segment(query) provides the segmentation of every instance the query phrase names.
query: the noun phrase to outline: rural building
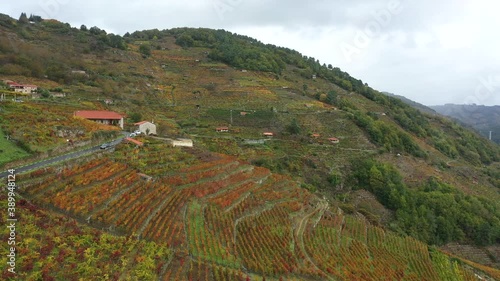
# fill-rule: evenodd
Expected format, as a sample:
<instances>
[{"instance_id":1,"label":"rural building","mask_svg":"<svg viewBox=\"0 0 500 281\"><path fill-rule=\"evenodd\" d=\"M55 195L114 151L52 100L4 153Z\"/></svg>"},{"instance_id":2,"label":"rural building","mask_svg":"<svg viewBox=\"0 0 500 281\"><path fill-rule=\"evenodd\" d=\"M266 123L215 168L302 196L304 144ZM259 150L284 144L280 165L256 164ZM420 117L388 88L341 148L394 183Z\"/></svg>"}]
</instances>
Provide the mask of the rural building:
<instances>
[{"instance_id":1,"label":"rural building","mask_svg":"<svg viewBox=\"0 0 500 281\"><path fill-rule=\"evenodd\" d=\"M111 111L75 111L74 116L80 117L97 122L103 124L110 125L114 125L118 126L122 129L123 129L124 123L123 116L115 112Z\"/></svg>"},{"instance_id":2,"label":"rural building","mask_svg":"<svg viewBox=\"0 0 500 281\"><path fill-rule=\"evenodd\" d=\"M334 137L332 137L328 139L331 143L336 143L334 144L339 143L339 139Z\"/></svg>"},{"instance_id":3,"label":"rural building","mask_svg":"<svg viewBox=\"0 0 500 281\"><path fill-rule=\"evenodd\" d=\"M136 130L138 130L142 133L146 135L156 135L156 126L154 123L147 121L144 121L136 123L133 125L136 126Z\"/></svg>"},{"instance_id":4,"label":"rural building","mask_svg":"<svg viewBox=\"0 0 500 281\"><path fill-rule=\"evenodd\" d=\"M143 143L139 141L129 137L128 137L124 139L128 142L134 144L137 146L143 146Z\"/></svg>"},{"instance_id":5,"label":"rural building","mask_svg":"<svg viewBox=\"0 0 500 281\"><path fill-rule=\"evenodd\" d=\"M243 141L243 144L252 145L256 145L265 144L266 139L247 139Z\"/></svg>"},{"instance_id":6,"label":"rural building","mask_svg":"<svg viewBox=\"0 0 500 281\"><path fill-rule=\"evenodd\" d=\"M50 92L50 94L52 97L63 98L61 97L66 97L67 94L63 92Z\"/></svg>"},{"instance_id":7,"label":"rural building","mask_svg":"<svg viewBox=\"0 0 500 281\"><path fill-rule=\"evenodd\" d=\"M174 148L175 147L193 147L193 141L190 139L178 138L180 139L172 140L171 143Z\"/></svg>"},{"instance_id":8,"label":"rural building","mask_svg":"<svg viewBox=\"0 0 500 281\"><path fill-rule=\"evenodd\" d=\"M153 180L153 177L145 174L143 173L137 173L137 175L146 181L148 181L148 182Z\"/></svg>"},{"instance_id":9,"label":"rural building","mask_svg":"<svg viewBox=\"0 0 500 281\"><path fill-rule=\"evenodd\" d=\"M89 75L85 72L87 71L81 70L73 70L72 69L71 74L78 75L82 75L87 76Z\"/></svg>"},{"instance_id":10,"label":"rural building","mask_svg":"<svg viewBox=\"0 0 500 281\"><path fill-rule=\"evenodd\" d=\"M8 85L10 89L12 89L16 92L27 94L29 94L36 91L39 88L35 85L25 84L19 84L15 82L11 81L8 81L6 84Z\"/></svg>"},{"instance_id":11,"label":"rural building","mask_svg":"<svg viewBox=\"0 0 500 281\"><path fill-rule=\"evenodd\" d=\"M312 136L310 137L315 138L319 138L320 136L320 134L315 133L310 135Z\"/></svg>"},{"instance_id":12,"label":"rural building","mask_svg":"<svg viewBox=\"0 0 500 281\"><path fill-rule=\"evenodd\" d=\"M273 137L274 135L274 133L270 132L265 132L264 131L263 136L269 137Z\"/></svg>"},{"instance_id":13,"label":"rural building","mask_svg":"<svg viewBox=\"0 0 500 281\"><path fill-rule=\"evenodd\" d=\"M227 127L217 127L216 130L216 132L229 132L229 128Z\"/></svg>"}]
</instances>

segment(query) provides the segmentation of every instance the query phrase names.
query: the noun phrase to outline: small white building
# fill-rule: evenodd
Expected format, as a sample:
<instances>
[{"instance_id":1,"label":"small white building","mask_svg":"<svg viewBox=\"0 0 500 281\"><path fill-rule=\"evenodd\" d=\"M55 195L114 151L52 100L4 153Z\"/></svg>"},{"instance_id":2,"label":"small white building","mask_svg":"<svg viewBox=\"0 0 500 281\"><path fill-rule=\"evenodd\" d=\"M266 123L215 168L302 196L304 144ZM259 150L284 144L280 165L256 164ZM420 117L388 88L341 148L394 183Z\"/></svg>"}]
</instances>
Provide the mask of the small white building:
<instances>
[{"instance_id":1,"label":"small white building","mask_svg":"<svg viewBox=\"0 0 500 281\"><path fill-rule=\"evenodd\" d=\"M146 135L155 135L157 134L156 129L156 125L151 122L147 121L144 121L133 124L136 126L136 130L138 130L142 133Z\"/></svg>"},{"instance_id":2,"label":"small white building","mask_svg":"<svg viewBox=\"0 0 500 281\"><path fill-rule=\"evenodd\" d=\"M175 147L193 147L193 141L190 139L178 138L180 139L172 140L171 143L174 148Z\"/></svg>"}]
</instances>

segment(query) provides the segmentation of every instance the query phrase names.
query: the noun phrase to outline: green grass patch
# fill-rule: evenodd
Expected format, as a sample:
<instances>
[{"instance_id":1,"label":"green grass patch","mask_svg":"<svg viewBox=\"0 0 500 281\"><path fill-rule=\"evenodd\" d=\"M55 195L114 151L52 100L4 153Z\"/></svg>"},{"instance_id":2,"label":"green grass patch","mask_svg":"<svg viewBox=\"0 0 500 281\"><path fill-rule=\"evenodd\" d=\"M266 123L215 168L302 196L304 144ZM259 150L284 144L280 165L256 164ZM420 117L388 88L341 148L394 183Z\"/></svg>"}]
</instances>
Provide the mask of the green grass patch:
<instances>
[{"instance_id":1,"label":"green grass patch","mask_svg":"<svg viewBox=\"0 0 500 281\"><path fill-rule=\"evenodd\" d=\"M30 155L30 154L14 144L12 141L6 139L6 135L0 130L0 166L1 166L9 162L17 160Z\"/></svg>"}]
</instances>

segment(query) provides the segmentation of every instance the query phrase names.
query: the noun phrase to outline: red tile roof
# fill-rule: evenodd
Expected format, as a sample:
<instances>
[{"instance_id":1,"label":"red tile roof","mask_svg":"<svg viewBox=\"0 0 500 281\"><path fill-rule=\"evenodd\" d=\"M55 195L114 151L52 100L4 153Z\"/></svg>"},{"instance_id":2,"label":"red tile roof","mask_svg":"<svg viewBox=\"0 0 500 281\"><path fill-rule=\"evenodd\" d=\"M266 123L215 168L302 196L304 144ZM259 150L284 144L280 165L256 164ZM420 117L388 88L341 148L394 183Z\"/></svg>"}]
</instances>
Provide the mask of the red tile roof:
<instances>
[{"instance_id":1,"label":"red tile roof","mask_svg":"<svg viewBox=\"0 0 500 281\"><path fill-rule=\"evenodd\" d=\"M338 141L340 140L334 137L327 139L330 141Z\"/></svg>"},{"instance_id":2,"label":"red tile roof","mask_svg":"<svg viewBox=\"0 0 500 281\"><path fill-rule=\"evenodd\" d=\"M148 121L143 121L139 122L133 124L136 126L140 125L150 122Z\"/></svg>"},{"instance_id":3,"label":"red tile roof","mask_svg":"<svg viewBox=\"0 0 500 281\"><path fill-rule=\"evenodd\" d=\"M115 112L109 111L77 111L73 114L76 116L82 117L88 119L98 119L115 120L119 120L123 118L123 116Z\"/></svg>"},{"instance_id":4,"label":"red tile roof","mask_svg":"<svg viewBox=\"0 0 500 281\"><path fill-rule=\"evenodd\" d=\"M137 140L127 137L125 140L129 142L133 143L139 146L142 146L143 144L143 143Z\"/></svg>"},{"instance_id":5,"label":"red tile roof","mask_svg":"<svg viewBox=\"0 0 500 281\"><path fill-rule=\"evenodd\" d=\"M275 135L271 132L264 132L263 135L266 136L272 136Z\"/></svg>"}]
</instances>

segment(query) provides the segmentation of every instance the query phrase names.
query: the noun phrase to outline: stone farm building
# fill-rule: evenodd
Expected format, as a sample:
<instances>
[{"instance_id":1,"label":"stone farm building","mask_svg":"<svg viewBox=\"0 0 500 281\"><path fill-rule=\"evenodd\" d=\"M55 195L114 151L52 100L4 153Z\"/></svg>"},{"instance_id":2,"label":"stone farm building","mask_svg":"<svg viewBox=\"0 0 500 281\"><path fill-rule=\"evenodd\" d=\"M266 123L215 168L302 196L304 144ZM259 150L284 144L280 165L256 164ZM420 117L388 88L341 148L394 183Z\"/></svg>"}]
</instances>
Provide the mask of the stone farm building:
<instances>
[{"instance_id":1,"label":"stone farm building","mask_svg":"<svg viewBox=\"0 0 500 281\"><path fill-rule=\"evenodd\" d=\"M173 140L171 141L171 145L174 147L193 147L193 141L191 139L179 138L175 140Z\"/></svg>"},{"instance_id":2,"label":"stone farm building","mask_svg":"<svg viewBox=\"0 0 500 281\"><path fill-rule=\"evenodd\" d=\"M157 134L156 130L156 126L154 123L147 121L144 121L136 123L133 125L136 126L136 130L138 130L142 133L146 135L155 135Z\"/></svg>"},{"instance_id":3,"label":"stone farm building","mask_svg":"<svg viewBox=\"0 0 500 281\"><path fill-rule=\"evenodd\" d=\"M123 129L124 123L124 117L121 115L115 112L111 111L75 111L74 116L82 117L83 118L97 122L102 124L119 126L122 130Z\"/></svg>"}]
</instances>

